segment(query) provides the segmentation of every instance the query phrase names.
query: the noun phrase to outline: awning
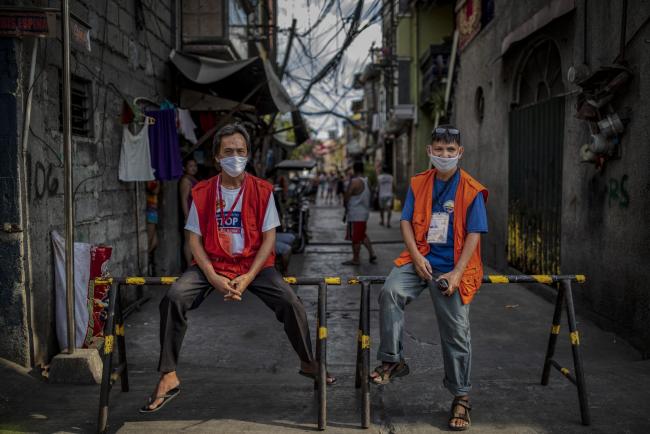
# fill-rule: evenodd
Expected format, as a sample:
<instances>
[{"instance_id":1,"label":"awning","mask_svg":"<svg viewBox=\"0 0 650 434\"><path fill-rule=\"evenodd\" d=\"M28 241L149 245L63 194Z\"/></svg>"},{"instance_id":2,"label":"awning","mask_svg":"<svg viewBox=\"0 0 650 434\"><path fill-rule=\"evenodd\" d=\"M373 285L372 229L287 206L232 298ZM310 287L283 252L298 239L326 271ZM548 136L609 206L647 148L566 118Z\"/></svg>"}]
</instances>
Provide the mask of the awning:
<instances>
[{"instance_id":1,"label":"awning","mask_svg":"<svg viewBox=\"0 0 650 434\"><path fill-rule=\"evenodd\" d=\"M255 107L247 104L240 104L236 101L235 101L188 89L182 89L180 95L180 106L185 109L200 111L227 111L237 107L239 111L255 112Z\"/></svg>"},{"instance_id":2,"label":"awning","mask_svg":"<svg viewBox=\"0 0 650 434\"><path fill-rule=\"evenodd\" d=\"M195 84L206 85L220 97L254 106L260 115L278 112L286 113L297 110L275 74L269 61L258 57L235 61L225 61L207 57L184 53L173 50L170 54L170 60L187 79Z\"/></svg>"}]
</instances>

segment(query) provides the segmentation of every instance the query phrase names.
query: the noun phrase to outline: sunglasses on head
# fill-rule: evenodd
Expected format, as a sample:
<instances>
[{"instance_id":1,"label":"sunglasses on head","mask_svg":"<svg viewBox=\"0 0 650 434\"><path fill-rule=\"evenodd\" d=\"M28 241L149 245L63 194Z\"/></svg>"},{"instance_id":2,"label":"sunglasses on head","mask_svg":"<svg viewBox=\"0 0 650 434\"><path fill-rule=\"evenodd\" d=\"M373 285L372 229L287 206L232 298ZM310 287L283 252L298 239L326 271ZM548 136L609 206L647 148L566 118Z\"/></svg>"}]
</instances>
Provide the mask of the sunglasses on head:
<instances>
[{"instance_id":1,"label":"sunglasses on head","mask_svg":"<svg viewBox=\"0 0 650 434\"><path fill-rule=\"evenodd\" d=\"M432 136L445 134L447 133L453 135L460 135L460 131L459 130L455 128L439 127L435 128L433 132Z\"/></svg>"}]
</instances>

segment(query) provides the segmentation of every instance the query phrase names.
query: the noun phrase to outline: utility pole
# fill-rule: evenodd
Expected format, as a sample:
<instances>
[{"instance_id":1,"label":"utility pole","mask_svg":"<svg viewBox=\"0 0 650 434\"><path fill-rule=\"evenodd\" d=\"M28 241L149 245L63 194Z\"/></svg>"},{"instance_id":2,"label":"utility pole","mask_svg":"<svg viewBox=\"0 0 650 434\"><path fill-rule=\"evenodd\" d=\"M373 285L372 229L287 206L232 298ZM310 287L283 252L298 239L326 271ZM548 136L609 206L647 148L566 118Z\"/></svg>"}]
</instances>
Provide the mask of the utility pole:
<instances>
[{"instance_id":1,"label":"utility pole","mask_svg":"<svg viewBox=\"0 0 650 434\"><path fill-rule=\"evenodd\" d=\"M74 279L74 216L72 162L71 123L71 101L70 90L71 86L70 67L70 25L69 0L61 0L61 22L63 77L63 111L62 115L63 125L64 169L64 204L65 226L65 242L66 298L68 354L73 354L75 350L75 302Z\"/></svg>"}]
</instances>

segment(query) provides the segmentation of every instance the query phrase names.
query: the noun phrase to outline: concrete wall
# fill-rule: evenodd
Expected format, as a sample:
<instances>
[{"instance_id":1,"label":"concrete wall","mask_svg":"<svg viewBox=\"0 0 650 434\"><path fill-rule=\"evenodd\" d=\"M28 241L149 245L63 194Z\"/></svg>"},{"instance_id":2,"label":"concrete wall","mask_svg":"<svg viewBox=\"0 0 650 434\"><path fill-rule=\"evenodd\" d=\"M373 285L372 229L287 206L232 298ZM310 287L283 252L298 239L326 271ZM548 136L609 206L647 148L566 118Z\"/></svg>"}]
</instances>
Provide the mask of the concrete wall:
<instances>
[{"instance_id":1,"label":"concrete wall","mask_svg":"<svg viewBox=\"0 0 650 434\"><path fill-rule=\"evenodd\" d=\"M29 356L26 295L23 289L24 273L22 250L24 236L20 210L20 188L17 127L18 123L17 112L19 105L16 89L18 84L18 67L16 59L16 45L13 39L0 38L0 151L2 155L0 161L0 297L0 358L9 358L23 365L29 364Z\"/></svg>"},{"instance_id":2,"label":"concrete wall","mask_svg":"<svg viewBox=\"0 0 650 434\"><path fill-rule=\"evenodd\" d=\"M566 81L567 68L583 62L583 27L584 1L576 1L576 10L551 23L512 48L504 57L500 56L501 41L507 34L549 2L501 0L496 2L494 19L461 53L459 74L455 89L454 120L462 131L465 148L464 167L490 189L488 209L490 232L484 239L484 257L489 264L501 269L506 267L508 200L508 115L513 98L518 63L534 38L547 38L555 42L560 51L564 88L570 93L566 95L562 191L561 268L563 272L588 274L588 282L577 289L580 305L594 312L603 325L620 333L647 354L650 349L650 292L645 281L648 271L650 229L647 224L650 202L648 194L650 189L650 149L647 144L650 109L644 102L650 95L650 90L644 74L650 66L646 40L650 39L650 27L640 27L650 14L647 2L630 0L627 24L627 60L634 75L633 82L612 102L616 110L631 108L631 121L623 138L621 159L607 162L603 170L598 171L593 165L580 162L579 147L590 139L587 125L574 117L578 88ZM592 71L612 63L617 55L622 1L589 1L587 17L587 63ZM474 109L475 93L481 85L485 99L484 119L480 123Z\"/></svg>"},{"instance_id":3,"label":"concrete wall","mask_svg":"<svg viewBox=\"0 0 650 434\"><path fill-rule=\"evenodd\" d=\"M172 85L167 60L173 39L171 27L173 0L157 1L152 11L144 1L145 30L136 29L134 2L110 0L108 2L72 1L72 10L92 26L90 54L74 46L71 69L73 74L91 81L93 118L93 132L90 138L73 136L76 225L76 241L113 245L111 268L112 275L139 274L147 270L147 243L144 214L145 203L144 186L141 182L136 202L136 184L119 182L117 174L122 133L119 115L122 108L122 95L131 100L137 96L144 96L158 102L171 95ZM25 150L18 148L18 165L24 150L25 170L23 177L26 193L21 196L21 207L29 216L25 244L25 265L26 282L19 290L30 302L25 316L31 329L31 340L28 344L33 355L33 364L46 363L58 350L54 329L53 283L54 279L50 231L55 230L64 233L62 135L59 131L59 70L61 63L61 43L55 39L41 40L37 64L37 81L34 87L31 128L33 132ZM157 253L157 268L167 273L178 272L180 243L177 228L177 190L175 182L167 182L162 187L160 226L161 243ZM15 40L15 57L18 68L18 76L14 91L16 95L17 140L20 144L23 106L25 102L32 44L29 39ZM0 342L0 355L25 365L27 361L21 354ZM150 58L152 67L147 72L147 63ZM6 303L2 297L0 308Z\"/></svg>"}]
</instances>

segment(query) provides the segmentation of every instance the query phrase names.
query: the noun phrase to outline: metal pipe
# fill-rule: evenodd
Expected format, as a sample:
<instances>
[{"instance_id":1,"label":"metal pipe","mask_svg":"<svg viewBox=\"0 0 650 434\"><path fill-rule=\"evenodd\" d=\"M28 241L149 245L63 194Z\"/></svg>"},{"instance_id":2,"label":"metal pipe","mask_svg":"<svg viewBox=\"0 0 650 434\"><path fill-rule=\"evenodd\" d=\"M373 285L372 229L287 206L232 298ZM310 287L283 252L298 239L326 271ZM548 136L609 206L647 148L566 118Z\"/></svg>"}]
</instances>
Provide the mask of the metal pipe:
<instances>
[{"instance_id":1,"label":"metal pipe","mask_svg":"<svg viewBox=\"0 0 650 434\"><path fill-rule=\"evenodd\" d=\"M72 148L71 135L71 100L70 91L71 87L70 66L70 25L69 0L61 0L61 19L63 78L63 111L62 115L63 125L64 171L64 194L66 269L66 302L68 341L68 354L73 354L75 349L74 266L74 213L73 190Z\"/></svg>"},{"instance_id":2,"label":"metal pipe","mask_svg":"<svg viewBox=\"0 0 650 434\"><path fill-rule=\"evenodd\" d=\"M33 90L35 78L36 62L38 49L39 39L34 36L29 77L29 84L23 122L23 128L21 140L22 164L22 179L21 186L23 201L21 216L21 222L24 233L23 238L25 245L24 261L25 271L25 291L29 317L33 316L31 291L32 285L32 266L29 257L31 254L31 246L30 237L27 231L29 224L29 207L27 177L28 170L27 153L31 120L31 113ZM34 360L35 348L33 336L32 322L30 319L29 323L30 349L30 360L33 365Z\"/></svg>"},{"instance_id":3,"label":"metal pipe","mask_svg":"<svg viewBox=\"0 0 650 434\"><path fill-rule=\"evenodd\" d=\"M586 386L581 355L579 348L579 337L576 325L575 312L571 284L570 280L563 280L561 283L565 291L566 305L567 314L571 339L571 345L573 357L575 373L575 378L577 385L582 424L586 426L590 425L590 415L586 390Z\"/></svg>"},{"instance_id":4,"label":"metal pipe","mask_svg":"<svg viewBox=\"0 0 650 434\"><path fill-rule=\"evenodd\" d=\"M104 325L104 344L102 352L103 370L101 387L100 388L100 398L98 420L98 433L105 433L107 430L107 425L109 409L109 401L111 388L112 358L114 345L115 319L116 302L117 302L120 284L114 281L109 290L109 298L108 313L106 321Z\"/></svg>"},{"instance_id":5,"label":"metal pipe","mask_svg":"<svg viewBox=\"0 0 650 434\"><path fill-rule=\"evenodd\" d=\"M551 365L555 350L557 339L560 329L560 324L563 304L565 293L563 287L560 287L557 294L552 323L551 331L547 347L541 382L542 385L548 385Z\"/></svg>"},{"instance_id":6,"label":"metal pipe","mask_svg":"<svg viewBox=\"0 0 650 434\"><path fill-rule=\"evenodd\" d=\"M450 97L453 79L456 60L456 56L459 40L459 31L455 30L453 34L453 38L452 47L449 64L448 74L445 92L444 101L444 116L447 117L447 110Z\"/></svg>"},{"instance_id":7,"label":"metal pipe","mask_svg":"<svg viewBox=\"0 0 650 434\"><path fill-rule=\"evenodd\" d=\"M623 0L622 15L621 19L620 38L620 46L618 60L621 63L625 61L626 32L627 22L627 16L628 2L627 0Z\"/></svg>"},{"instance_id":8,"label":"metal pipe","mask_svg":"<svg viewBox=\"0 0 650 434\"><path fill-rule=\"evenodd\" d=\"M319 344L318 359L319 370L318 375L318 399L319 403L318 426L318 430L325 430L327 423L327 332L327 283L320 283L318 287L318 310L317 314L318 318L317 340Z\"/></svg>"},{"instance_id":9,"label":"metal pipe","mask_svg":"<svg viewBox=\"0 0 650 434\"><path fill-rule=\"evenodd\" d=\"M370 311L370 283L366 282L362 282L362 306L361 319L362 325L361 329L362 333L361 338L362 357L360 374L361 380L362 406L362 417L361 424L363 428L369 428L370 424L370 397L369 382L370 360L370 329L369 325Z\"/></svg>"}]
</instances>

